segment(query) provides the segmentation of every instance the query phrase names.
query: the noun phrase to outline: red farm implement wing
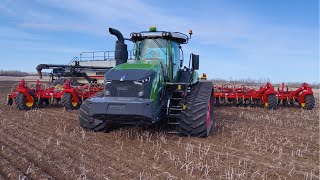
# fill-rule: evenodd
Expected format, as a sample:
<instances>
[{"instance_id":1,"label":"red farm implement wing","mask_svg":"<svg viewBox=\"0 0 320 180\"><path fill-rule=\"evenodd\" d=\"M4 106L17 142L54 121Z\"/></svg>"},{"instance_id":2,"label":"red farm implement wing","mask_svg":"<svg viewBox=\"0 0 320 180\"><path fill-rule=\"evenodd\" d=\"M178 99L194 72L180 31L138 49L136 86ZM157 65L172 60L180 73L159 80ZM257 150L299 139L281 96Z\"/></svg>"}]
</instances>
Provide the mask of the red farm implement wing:
<instances>
[{"instance_id":1,"label":"red farm implement wing","mask_svg":"<svg viewBox=\"0 0 320 180\"><path fill-rule=\"evenodd\" d=\"M296 103L300 103L299 104L302 108L310 110L314 108L315 106L315 100L312 89L307 83L303 83L298 89L294 90L289 90L288 86L286 86L284 85L286 84L282 83L281 90L279 87L277 93L278 101L280 104L281 102L284 107L292 106Z\"/></svg>"},{"instance_id":2,"label":"red farm implement wing","mask_svg":"<svg viewBox=\"0 0 320 180\"><path fill-rule=\"evenodd\" d=\"M296 90L289 90L287 86L285 91L285 86L283 83L281 90L280 88L276 91L269 81L266 85L257 89L243 85L237 87L233 85L228 84L218 85L214 85L214 97L216 106L225 105L240 106L244 106L265 107L269 109L277 109L281 103L284 107L293 106L297 103L303 108L309 110L315 108L315 101L312 89L307 83L303 83L301 87Z\"/></svg>"},{"instance_id":3,"label":"red farm implement wing","mask_svg":"<svg viewBox=\"0 0 320 180\"><path fill-rule=\"evenodd\" d=\"M70 81L67 80L63 86L48 86L40 82L39 80L35 83L26 83L23 79L17 84L13 85L11 91L7 97L7 104L11 105L15 104L19 110L28 110L45 105L55 104L60 104L68 110L77 109L80 107L82 100L86 99L95 95L103 90L103 86L98 84L88 84L81 86L71 86ZM15 85L16 89L14 90Z\"/></svg>"}]
</instances>

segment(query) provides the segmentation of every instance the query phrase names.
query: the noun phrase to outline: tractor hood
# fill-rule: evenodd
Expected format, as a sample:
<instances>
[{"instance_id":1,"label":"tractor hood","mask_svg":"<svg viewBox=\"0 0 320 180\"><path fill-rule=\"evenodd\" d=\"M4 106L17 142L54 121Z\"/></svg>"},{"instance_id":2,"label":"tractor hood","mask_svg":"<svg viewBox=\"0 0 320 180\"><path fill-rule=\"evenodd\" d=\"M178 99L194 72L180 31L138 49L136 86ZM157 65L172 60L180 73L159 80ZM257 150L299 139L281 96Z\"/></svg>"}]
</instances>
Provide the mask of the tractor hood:
<instances>
[{"instance_id":1,"label":"tractor hood","mask_svg":"<svg viewBox=\"0 0 320 180\"><path fill-rule=\"evenodd\" d=\"M133 62L130 62L119 65L110 70L105 74L106 80L118 80L122 81L131 80L140 80L154 75L160 68L160 62L158 61L137 61Z\"/></svg>"}]
</instances>

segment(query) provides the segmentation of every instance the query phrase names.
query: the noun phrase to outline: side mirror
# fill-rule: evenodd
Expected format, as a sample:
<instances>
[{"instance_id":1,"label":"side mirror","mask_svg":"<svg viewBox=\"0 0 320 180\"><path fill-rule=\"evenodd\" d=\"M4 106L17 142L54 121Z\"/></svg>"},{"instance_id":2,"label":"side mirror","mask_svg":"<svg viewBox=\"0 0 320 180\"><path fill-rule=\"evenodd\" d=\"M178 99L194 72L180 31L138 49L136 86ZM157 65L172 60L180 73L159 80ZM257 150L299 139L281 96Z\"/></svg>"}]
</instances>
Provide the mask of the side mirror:
<instances>
[{"instance_id":1,"label":"side mirror","mask_svg":"<svg viewBox=\"0 0 320 180\"><path fill-rule=\"evenodd\" d=\"M199 70L199 55L191 54L192 68L194 70Z\"/></svg>"}]
</instances>

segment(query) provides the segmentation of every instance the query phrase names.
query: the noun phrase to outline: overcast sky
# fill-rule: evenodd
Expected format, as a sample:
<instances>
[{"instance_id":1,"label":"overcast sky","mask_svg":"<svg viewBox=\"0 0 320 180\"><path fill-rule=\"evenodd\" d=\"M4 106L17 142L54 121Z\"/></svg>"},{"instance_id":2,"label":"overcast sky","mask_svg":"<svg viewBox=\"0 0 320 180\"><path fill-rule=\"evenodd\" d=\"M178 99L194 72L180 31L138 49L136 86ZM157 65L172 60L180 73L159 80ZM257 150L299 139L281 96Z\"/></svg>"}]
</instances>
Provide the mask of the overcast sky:
<instances>
[{"instance_id":1,"label":"overcast sky","mask_svg":"<svg viewBox=\"0 0 320 180\"><path fill-rule=\"evenodd\" d=\"M119 29L125 36L129 37L130 32L148 30L150 26L157 26L158 30L179 31L187 33L190 28L194 33L189 44L184 45L185 59L188 60L191 52L200 54L200 73L205 72L209 78L238 79L248 78L255 79L269 79L273 82L294 81L319 82L319 0L258 0L218 0L196 1L178 1L124 0L118 1L110 0L93 0L89 1L69 0L31 0L27 1L19 0L2 0L0 6L0 69L15 69L30 72L34 72L37 65L41 63L52 63L67 64L74 56L78 56L81 51L114 50L115 37L107 33L107 27L113 27ZM129 47L133 45L128 43Z\"/></svg>"}]
</instances>

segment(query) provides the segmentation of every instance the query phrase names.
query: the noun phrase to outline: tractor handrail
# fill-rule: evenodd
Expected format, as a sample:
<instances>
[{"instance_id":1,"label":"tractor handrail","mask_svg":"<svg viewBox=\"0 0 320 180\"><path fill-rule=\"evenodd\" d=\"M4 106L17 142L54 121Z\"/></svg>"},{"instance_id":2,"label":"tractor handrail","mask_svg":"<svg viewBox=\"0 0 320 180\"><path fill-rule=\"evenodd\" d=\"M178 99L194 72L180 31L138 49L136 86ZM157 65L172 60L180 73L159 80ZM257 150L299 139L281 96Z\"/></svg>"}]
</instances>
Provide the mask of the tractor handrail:
<instances>
[{"instance_id":1,"label":"tractor handrail","mask_svg":"<svg viewBox=\"0 0 320 180\"><path fill-rule=\"evenodd\" d=\"M74 61L78 61L80 59L76 56L74 57L73 57L69 63L69 65L73 63Z\"/></svg>"},{"instance_id":2,"label":"tractor handrail","mask_svg":"<svg viewBox=\"0 0 320 180\"><path fill-rule=\"evenodd\" d=\"M115 52L115 51L84 51L86 52L81 52L79 57L79 61L101 61L114 60L115 58L114 54ZM134 59L133 50L128 50L128 55L129 55L128 59Z\"/></svg>"}]
</instances>

